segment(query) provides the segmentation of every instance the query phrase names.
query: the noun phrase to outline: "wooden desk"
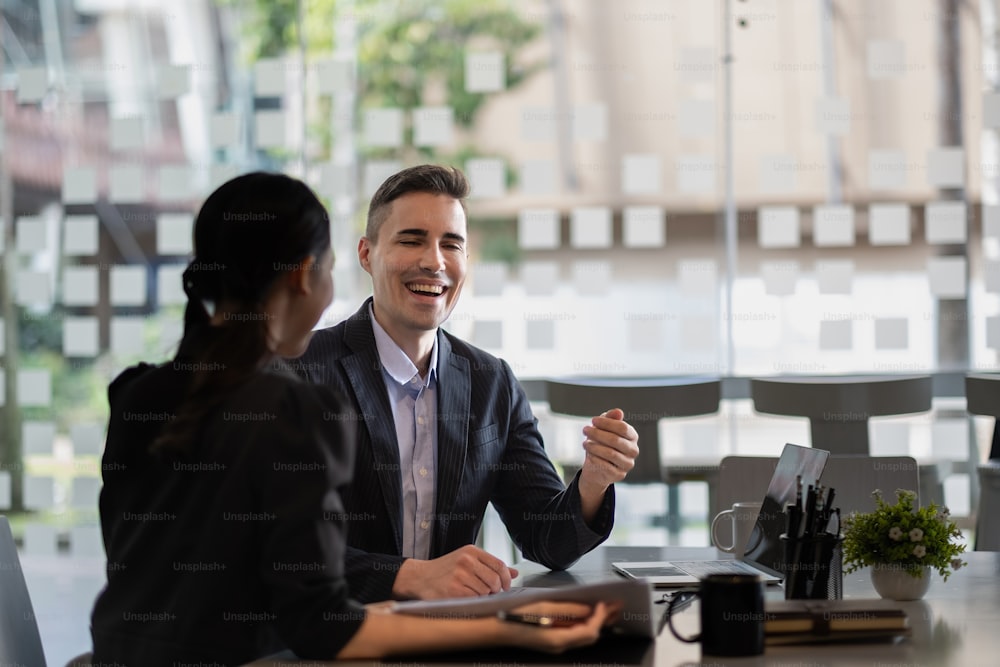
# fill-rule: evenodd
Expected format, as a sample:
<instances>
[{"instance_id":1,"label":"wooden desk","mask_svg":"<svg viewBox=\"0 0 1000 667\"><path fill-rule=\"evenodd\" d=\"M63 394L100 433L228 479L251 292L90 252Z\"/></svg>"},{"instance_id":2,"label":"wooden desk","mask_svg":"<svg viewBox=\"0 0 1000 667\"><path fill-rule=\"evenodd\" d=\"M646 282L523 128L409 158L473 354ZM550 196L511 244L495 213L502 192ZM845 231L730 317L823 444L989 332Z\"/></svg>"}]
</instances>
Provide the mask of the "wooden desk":
<instances>
[{"instance_id":1,"label":"wooden desk","mask_svg":"<svg viewBox=\"0 0 1000 667\"><path fill-rule=\"evenodd\" d=\"M908 667L994 667L1000 655L1000 552L972 552L966 555L969 566L958 571L945 583L936 574L925 601L901 603L909 613L913 631L912 638L895 644L881 643L769 647L763 656L736 659L701 655L699 645L679 642L664 628L641 664L659 667L692 667L696 665L765 667L778 666L818 667L828 665L848 667L886 667L900 665ZM522 573L516 582L522 585L552 586L614 578L609 565L616 560L643 560L717 558L719 553L711 548L660 547L602 547L587 555L567 573L551 573L532 563L521 563ZM876 597L866 570L845 576L845 597ZM699 622L696 603L676 616L675 625L683 634L696 634ZM285 661L255 661L257 667L290 667L294 665L343 664ZM780 587L770 587L767 596L779 599L784 596ZM491 662L489 650L484 650L478 663L484 667ZM557 660L548 663L543 655L536 664L560 664ZM361 664L394 665L391 660ZM421 661L422 667L436 663Z\"/></svg>"}]
</instances>

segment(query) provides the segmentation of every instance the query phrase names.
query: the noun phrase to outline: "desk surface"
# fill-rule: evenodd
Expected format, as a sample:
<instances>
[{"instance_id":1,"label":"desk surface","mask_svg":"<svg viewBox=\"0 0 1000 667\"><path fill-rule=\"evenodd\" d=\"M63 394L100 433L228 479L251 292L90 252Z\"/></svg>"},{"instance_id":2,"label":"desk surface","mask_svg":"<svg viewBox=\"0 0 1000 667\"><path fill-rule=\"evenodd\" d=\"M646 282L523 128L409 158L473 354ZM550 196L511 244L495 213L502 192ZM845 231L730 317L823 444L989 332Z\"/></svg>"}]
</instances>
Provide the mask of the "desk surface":
<instances>
[{"instance_id":1,"label":"desk surface","mask_svg":"<svg viewBox=\"0 0 1000 667\"><path fill-rule=\"evenodd\" d=\"M909 612L913 633L910 639L893 644L881 643L768 647L764 656L736 659L701 655L699 645L679 642L664 628L641 664L659 667L692 667L696 665L730 665L818 667L824 665L878 667L996 666L1000 660L1000 552L970 552L965 559L969 564L944 583L936 573L925 601L901 603ZM522 574L516 582L522 585L554 586L613 578L610 563L617 560L646 560L716 558L719 554L712 548L656 547L602 547L587 555L568 572L551 573L531 563L521 563ZM866 570L844 576L845 597L876 597ZM678 615L674 622L679 631L689 635L698 632L697 603ZM252 664L261 667L290 667L297 664L318 665L314 662L286 661L259 661ZM490 652L484 651L478 664L485 667L490 663ZM773 586L767 596L781 599L782 590ZM392 660L379 663L354 663L392 665ZM420 662L423 667L434 663Z\"/></svg>"}]
</instances>

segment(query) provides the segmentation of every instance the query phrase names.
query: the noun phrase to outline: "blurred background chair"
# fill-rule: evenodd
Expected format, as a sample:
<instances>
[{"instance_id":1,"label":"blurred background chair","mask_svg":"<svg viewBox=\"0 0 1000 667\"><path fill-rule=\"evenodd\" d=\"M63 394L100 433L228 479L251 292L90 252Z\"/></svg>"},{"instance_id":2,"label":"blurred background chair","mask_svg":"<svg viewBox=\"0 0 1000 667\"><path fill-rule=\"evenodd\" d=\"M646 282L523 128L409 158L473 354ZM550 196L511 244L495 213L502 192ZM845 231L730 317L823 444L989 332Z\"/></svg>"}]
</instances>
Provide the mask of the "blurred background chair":
<instances>
[{"instance_id":1,"label":"blurred background chair","mask_svg":"<svg viewBox=\"0 0 1000 667\"><path fill-rule=\"evenodd\" d=\"M674 537L680 532L679 483L692 481L705 482L709 488L709 517L714 516L716 510L711 501L719 464L718 458L696 459L686 458L676 466L661 461L658 425L660 419L706 415L718 412L721 392L719 379L676 378L636 379L573 378L545 380L547 399L551 413L580 417L592 417L617 406L625 412L625 419L638 431L640 452L634 468L624 480L629 484L664 483L667 490L667 531ZM579 465L563 465L567 482L579 471Z\"/></svg>"},{"instance_id":2,"label":"blurred background chair","mask_svg":"<svg viewBox=\"0 0 1000 667\"><path fill-rule=\"evenodd\" d=\"M811 446L829 451L834 455L870 455L869 421L870 417L902 415L930 411L932 403L933 383L931 375L894 376L862 375L826 376L787 376L772 378L755 378L751 380L751 393L755 411L776 415L806 417L810 421ZM925 460L918 464L924 503L944 504L944 481L954 470L953 462L944 460Z\"/></svg>"},{"instance_id":3,"label":"blurred background chair","mask_svg":"<svg viewBox=\"0 0 1000 667\"><path fill-rule=\"evenodd\" d=\"M8 519L4 516L0 516L0 665L22 665L34 667L45 667L46 663L38 627Z\"/></svg>"},{"instance_id":4,"label":"blurred background chair","mask_svg":"<svg viewBox=\"0 0 1000 667\"><path fill-rule=\"evenodd\" d=\"M976 515L974 550L1000 551L1000 445L998 441L997 424L994 422L994 430L988 461L977 465L977 473L980 484L978 505ZM976 415L1000 417L1000 374L968 374L965 380L967 409L969 413Z\"/></svg>"},{"instance_id":5,"label":"blurred background chair","mask_svg":"<svg viewBox=\"0 0 1000 667\"><path fill-rule=\"evenodd\" d=\"M872 493L876 488L882 491L883 498L894 503L896 489L907 489L916 492L920 501L920 481L917 461L912 457L906 456L875 457L859 455L830 455L819 482L836 490L835 506L840 507L842 516L846 516L854 511L867 512L874 510L876 505ZM778 461L778 457L740 456L727 456L722 459L719 470L717 506L724 510L736 502L763 500L770 480Z\"/></svg>"}]
</instances>

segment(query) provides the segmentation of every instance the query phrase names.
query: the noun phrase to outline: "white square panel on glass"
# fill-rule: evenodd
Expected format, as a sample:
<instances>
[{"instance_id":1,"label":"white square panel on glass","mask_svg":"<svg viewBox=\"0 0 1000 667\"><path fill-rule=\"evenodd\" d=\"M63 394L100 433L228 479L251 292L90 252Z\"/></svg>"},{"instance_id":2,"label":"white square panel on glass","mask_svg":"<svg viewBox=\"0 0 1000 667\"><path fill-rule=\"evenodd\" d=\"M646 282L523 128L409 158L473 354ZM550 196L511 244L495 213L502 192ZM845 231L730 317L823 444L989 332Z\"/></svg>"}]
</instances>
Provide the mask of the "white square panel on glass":
<instances>
[{"instance_id":1,"label":"white square panel on glass","mask_svg":"<svg viewBox=\"0 0 1000 667\"><path fill-rule=\"evenodd\" d=\"M911 241L910 208L905 204L872 204L869 208L869 243L874 246L899 245L909 245Z\"/></svg>"},{"instance_id":2,"label":"white square panel on glass","mask_svg":"<svg viewBox=\"0 0 1000 667\"><path fill-rule=\"evenodd\" d=\"M23 483L24 508L31 510L38 510L51 509L54 505L54 479L50 476L44 476L25 475ZM25 548L27 552L29 540L27 533L28 526L25 526ZM43 527L52 529L51 535L55 535L54 527L44 526ZM41 544L42 540L38 539L37 543Z\"/></svg>"},{"instance_id":3,"label":"white square panel on glass","mask_svg":"<svg viewBox=\"0 0 1000 667\"><path fill-rule=\"evenodd\" d=\"M69 534L70 542L70 549L73 556L81 557L103 557L105 554L102 535L99 525L75 525L70 528ZM97 507L95 502L91 507Z\"/></svg>"},{"instance_id":4,"label":"white square panel on glass","mask_svg":"<svg viewBox=\"0 0 1000 667\"><path fill-rule=\"evenodd\" d=\"M571 266L572 278L574 289L579 295L586 297L602 296L606 295L613 278L612 267L608 261L574 261Z\"/></svg>"},{"instance_id":5,"label":"white square panel on glass","mask_svg":"<svg viewBox=\"0 0 1000 667\"><path fill-rule=\"evenodd\" d=\"M99 320L95 317L85 317L66 316L63 321L62 342L64 357L95 357L99 352Z\"/></svg>"},{"instance_id":6,"label":"white square panel on glass","mask_svg":"<svg viewBox=\"0 0 1000 667\"><path fill-rule=\"evenodd\" d=\"M717 263L711 259L684 259L677 262L678 278L681 294L692 296L712 296L716 290L718 270Z\"/></svg>"},{"instance_id":7,"label":"white square panel on glass","mask_svg":"<svg viewBox=\"0 0 1000 667\"><path fill-rule=\"evenodd\" d=\"M559 125L557 115L554 109L550 107L523 107L520 113L520 137L527 142L551 142L555 140L557 131Z\"/></svg>"},{"instance_id":8,"label":"white square panel on glass","mask_svg":"<svg viewBox=\"0 0 1000 667\"><path fill-rule=\"evenodd\" d=\"M553 350L555 346L555 322L551 319L534 319L525 322L526 346L527 350Z\"/></svg>"},{"instance_id":9,"label":"white square panel on glass","mask_svg":"<svg viewBox=\"0 0 1000 667\"><path fill-rule=\"evenodd\" d=\"M506 168L504 160L492 158L469 159L466 163L466 172L471 188L470 196L476 198L492 198L505 196L506 190Z\"/></svg>"},{"instance_id":10,"label":"white square panel on glass","mask_svg":"<svg viewBox=\"0 0 1000 667\"><path fill-rule=\"evenodd\" d=\"M15 294L16 304L28 306L39 306L44 307L52 304L52 293L49 273L41 271L19 270L17 274Z\"/></svg>"},{"instance_id":11,"label":"white square panel on glass","mask_svg":"<svg viewBox=\"0 0 1000 667\"><path fill-rule=\"evenodd\" d=\"M797 169L795 157L787 154L763 155L759 160L758 183L758 191L764 194L786 194L795 193L797 186Z\"/></svg>"},{"instance_id":12,"label":"white square panel on glass","mask_svg":"<svg viewBox=\"0 0 1000 667\"><path fill-rule=\"evenodd\" d=\"M255 145L259 148L278 148L287 147L286 118L285 112L281 110L265 110L254 112L254 133Z\"/></svg>"},{"instance_id":13,"label":"white square panel on glass","mask_svg":"<svg viewBox=\"0 0 1000 667\"><path fill-rule=\"evenodd\" d=\"M30 254L48 251L48 227L45 221L37 216L21 216L16 219L15 226L16 252L20 254Z\"/></svg>"},{"instance_id":14,"label":"white square panel on glass","mask_svg":"<svg viewBox=\"0 0 1000 667\"><path fill-rule=\"evenodd\" d=\"M571 210L570 229L570 243L573 248L609 248L612 243L612 219L610 207L578 207Z\"/></svg>"},{"instance_id":15,"label":"white square panel on glass","mask_svg":"<svg viewBox=\"0 0 1000 667\"><path fill-rule=\"evenodd\" d=\"M706 317L687 316L682 318L680 322L681 340L681 352L708 352L715 349L719 335L717 322L712 318Z\"/></svg>"},{"instance_id":16,"label":"white square panel on glass","mask_svg":"<svg viewBox=\"0 0 1000 667\"><path fill-rule=\"evenodd\" d=\"M713 81L719 66L719 59L717 49L713 47L680 47L677 52L677 61L674 65L674 69L679 71L682 81L690 83L705 81Z\"/></svg>"},{"instance_id":17,"label":"white square panel on glass","mask_svg":"<svg viewBox=\"0 0 1000 667\"><path fill-rule=\"evenodd\" d=\"M957 461L967 461L969 457L969 424L967 419L945 418L938 417L931 423L932 454L934 458L939 459Z\"/></svg>"},{"instance_id":18,"label":"white square panel on glass","mask_svg":"<svg viewBox=\"0 0 1000 667\"><path fill-rule=\"evenodd\" d=\"M928 184L940 188L959 188L965 185L965 150L960 147L942 147L928 150L927 161L928 166L927 170Z\"/></svg>"},{"instance_id":19,"label":"white square panel on glass","mask_svg":"<svg viewBox=\"0 0 1000 667\"><path fill-rule=\"evenodd\" d=\"M1000 92L983 92L983 128L1000 128Z\"/></svg>"},{"instance_id":20,"label":"white square panel on glass","mask_svg":"<svg viewBox=\"0 0 1000 667\"><path fill-rule=\"evenodd\" d=\"M559 267L556 262L544 261L526 261L520 264L520 277L527 296L549 296L554 295L559 275Z\"/></svg>"},{"instance_id":21,"label":"white square panel on glass","mask_svg":"<svg viewBox=\"0 0 1000 667\"><path fill-rule=\"evenodd\" d=\"M327 95L353 92L355 85L355 76L356 64L352 59L344 58L323 59L316 64L317 80L317 89L320 94Z\"/></svg>"},{"instance_id":22,"label":"white square panel on glass","mask_svg":"<svg viewBox=\"0 0 1000 667\"><path fill-rule=\"evenodd\" d=\"M988 348L1000 350L1000 316L990 316L986 318L986 344Z\"/></svg>"},{"instance_id":23,"label":"white square panel on glass","mask_svg":"<svg viewBox=\"0 0 1000 667\"><path fill-rule=\"evenodd\" d=\"M875 149L869 151L869 187L876 190L884 190L901 189L906 186L908 166L906 162L906 155L903 151Z\"/></svg>"},{"instance_id":24,"label":"white square panel on glass","mask_svg":"<svg viewBox=\"0 0 1000 667\"><path fill-rule=\"evenodd\" d=\"M98 506L99 493L101 488L101 480L96 477L87 477L77 476L72 479L70 492L72 500L72 507L79 509L91 509Z\"/></svg>"},{"instance_id":25,"label":"white square panel on glass","mask_svg":"<svg viewBox=\"0 0 1000 667\"><path fill-rule=\"evenodd\" d=\"M180 264L162 265L157 267L157 305L161 307L172 305L184 305L188 301L183 288L183 280L182 276L185 266Z\"/></svg>"},{"instance_id":26,"label":"white square panel on glass","mask_svg":"<svg viewBox=\"0 0 1000 667\"><path fill-rule=\"evenodd\" d=\"M21 407L47 407L51 405L52 387L51 372L46 369L27 369L18 371L17 380L18 402Z\"/></svg>"},{"instance_id":27,"label":"white square panel on glass","mask_svg":"<svg viewBox=\"0 0 1000 667\"><path fill-rule=\"evenodd\" d=\"M146 304L147 276L147 270L145 266L124 265L111 267L109 279L110 285L110 301L113 306L141 306Z\"/></svg>"},{"instance_id":28,"label":"white square panel on glass","mask_svg":"<svg viewBox=\"0 0 1000 667\"><path fill-rule=\"evenodd\" d=\"M158 67L158 82L157 91L161 99L173 99L188 94L191 88L191 65L179 64L166 64Z\"/></svg>"},{"instance_id":29,"label":"white square panel on glass","mask_svg":"<svg viewBox=\"0 0 1000 667\"><path fill-rule=\"evenodd\" d=\"M936 297L942 299L962 299L966 297L967 264L965 257L933 257L928 259L927 268L931 293Z\"/></svg>"},{"instance_id":30,"label":"white square panel on glass","mask_svg":"<svg viewBox=\"0 0 1000 667\"><path fill-rule=\"evenodd\" d=\"M760 269L762 278L764 282L766 294L774 296L786 296L794 294L800 270L798 261L786 260L784 261L776 261L762 262Z\"/></svg>"},{"instance_id":31,"label":"white square panel on glass","mask_svg":"<svg viewBox=\"0 0 1000 667\"><path fill-rule=\"evenodd\" d=\"M465 59L465 92L476 93L496 92L503 90L506 86L505 58L503 52L467 52Z\"/></svg>"},{"instance_id":32,"label":"white square panel on glass","mask_svg":"<svg viewBox=\"0 0 1000 667\"><path fill-rule=\"evenodd\" d=\"M156 223L156 252L160 255L190 255L193 251L193 229L194 219L191 213L162 213L157 216Z\"/></svg>"},{"instance_id":33,"label":"white square panel on glass","mask_svg":"<svg viewBox=\"0 0 1000 667\"><path fill-rule=\"evenodd\" d=\"M623 155L622 162L622 191L626 194L656 194L662 191L661 159L658 155L646 154Z\"/></svg>"},{"instance_id":34,"label":"white square panel on glass","mask_svg":"<svg viewBox=\"0 0 1000 667\"><path fill-rule=\"evenodd\" d=\"M526 250L548 250L559 247L559 213L553 208L529 208L520 212L517 217L517 245Z\"/></svg>"},{"instance_id":35,"label":"white square panel on glass","mask_svg":"<svg viewBox=\"0 0 1000 667\"><path fill-rule=\"evenodd\" d=\"M892 40L869 40L867 44L867 70L869 79L877 80L895 78L900 76L906 71L905 54L905 45L902 41Z\"/></svg>"},{"instance_id":36,"label":"white square panel on glass","mask_svg":"<svg viewBox=\"0 0 1000 667\"><path fill-rule=\"evenodd\" d=\"M653 248L662 247L666 243L665 210L661 206L626 206L623 211L623 228L622 232L623 244L626 248Z\"/></svg>"},{"instance_id":37,"label":"white square panel on glass","mask_svg":"<svg viewBox=\"0 0 1000 667\"><path fill-rule=\"evenodd\" d=\"M643 313L625 313L628 350L634 352L654 352L662 350L665 336L662 319L656 319Z\"/></svg>"},{"instance_id":38,"label":"white square panel on glass","mask_svg":"<svg viewBox=\"0 0 1000 667\"><path fill-rule=\"evenodd\" d=\"M132 356L141 354L145 352L145 346L143 337L144 331L144 319L139 317L112 317L110 323L110 349L113 354L119 356Z\"/></svg>"},{"instance_id":39,"label":"white square panel on glass","mask_svg":"<svg viewBox=\"0 0 1000 667\"><path fill-rule=\"evenodd\" d=\"M112 165L109 170L109 198L114 203L142 203L145 199L144 168L139 164L124 163Z\"/></svg>"},{"instance_id":40,"label":"white square panel on glass","mask_svg":"<svg viewBox=\"0 0 1000 667\"><path fill-rule=\"evenodd\" d=\"M557 177L555 161L546 159L539 160L527 160L522 164L520 172L520 186L523 194L531 196L543 196L555 194Z\"/></svg>"},{"instance_id":41,"label":"white square panel on glass","mask_svg":"<svg viewBox=\"0 0 1000 667\"><path fill-rule=\"evenodd\" d=\"M473 323L473 331L472 340L474 345L487 349L498 350L502 348L503 340L503 324L501 321L485 320L475 320Z\"/></svg>"},{"instance_id":42,"label":"white square panel on glass","mask_svg":"<svg viewBox=\"0 0 1000 667\"><path fill-rule=\"evenodd\" d=\"M24 525L24 553L33 556L55 556L58 552L58 531L56 526L33 522ZM52 478L46 478L49 482L48 502L42 502L40 508L48 508L52 506L53 499L51 482ZM38 489L38 485L34 485L33 491ZM46 493L42 491L42 498Z\"/></svg>"},{"instance_id":43,"label":"white square panel on glass","mask_svg":"<svg viewBox=\"0 0 1000 667\"><path fill-rule=\"evenodd\" d=\"M413 122L414 128L413 143L417 146L444 146L453 143L454 110L446 105L438 107L421 107L413 110Z\"/></svg>"},{"instance_id":44,"label":"white square panel on glass","mask_svg":"<svg viewBox=\"0 0 1000 667\"><path fill-rule=\"evenodd\" d=\"M320 181L319 188L322 193L330 197L345 197L353 194L355 187L355 174L353 166L323 162L320 166Z\"/></svg>"},{"instance_id":45,"label":"white square panel on glass","mask_svg":"<svg viewBox=\"0 0 1000 667\"><path fill-rule=\"evenodd\" d=\"M965 243L967 239L966 210L966 203L959 201L941 201L937 202L930 202L925 206L926 234L926 241L931 244L956 244Z\"/></svg>"},{"instance_id":46,"label":"white square panel on glass","mask_svg":"<svg viewBox=\"0 0 1000 667\"><path fill-rule=\"evenodd\" d=\"M820 294L851 294L854 271L854 262L850 260L817 260L816 265L817 284Z\"/></svg>"},{"instance_id":47,"label":"white square panel on glass","mask_svg":"<svg viewBox=\"0 0 1000 667\"><path fill-rule=\"evenodd\" d=\"M193 174L191 168L187 165L164 165L159 170L157 184L158 199L165 202L175 202L193 198L195 194L193 184Z\"/></svg>"},{"instance_id":48,"label":"white square panel on glass","mask_svg":"<svg viewBox=\"0 0 1000 667\"><path fill-rule=\"evenodd\" d=\"M74 455L100 455L104 447L104 441L105 425L96 423L75 423L70 425L70 437L73 447Z\"/></svg>"},{"instance_id":49,"label":"white square panel on glass","mask_svg":"<svg viewBox=\"0 0 1000 667\"><path fill-rule=\"evenodd\" d=\"M56 428L53 422L28 420L22 423L21 434L24 454L30 456L39 455L52 456L56 435Z\"/></svg>"},{"instance_id":50,"label":"white square panel on glass","mask_svg":"<svg viewBox=\"0 0 1000 667\"><path fill-rule=\"evenodd\" d=\"M792 206L768 206L758 209L758 242L761 248L792 248L799 247L801 243L800 216L798 209Z\"/></svg>"},{"instance_id":51,"label":"white square panel on glass","mask_svg":"<svg viewBox=\"0 0 1000 667\"><path fill-rule=\"evenodd\" d=\"M113 150L118 151L138 149L143 147L145 143L144 132L144 122L142 116L133 116L129 117L115 118L110 119L110 145Z\"/></svg>"},{"instance_id":52,"label":"white square panel on glass","mask_svg":"<svg viewBox=\"0 0 1000 667\"><path fill-rule=\"evenodd\" d=\"M845 136L850 132L851 110L850 100L844 98L824 97L816 101L816 130L821 134L836 136Z\"/></svg>"},{"instance_id":53,"label":"white square panel on glass","mask_svg":"<svg viewBox=\"0 0 1000 667\"><path fill-rule=\"evenodd\" d=\"M991 205L983 204L981 209L983 228L983 235L987 238L1000 239L1000 205Z\"/></svg>"},{"instance_id":54,"label":"white square panel on glass","mask_svg":"<svg viewBox=\"0 0 1000 667\"><path fill-rule=\"evenodd\" d=\"M209 166L209 173L210 189L213 190L240 174L240 167L232 163L223 163L221 164L213 164Z\"/></svg>"},{"instance_id":55,"label":"white square panel on glass","mask_svg":"<svg viewBox=\"0 0 1000 667\"><path fill-rule=\"evenodd\" d=\"M398 108L373 108L364 110L364 143L369 146L393 148L402 146L403 140L403 110Z\"/></svg>"},{"instance_id":56,"label":"white square panel on glass","mask_svg":"<svg viewBox=\"0 0 1000 667\"><path fill-rule=\"evenodd\" d=\"M599 103L579 105L573 108L572 123L572 136L575 141L590 142L604 141L607 137L608 118L606 105Z\"/></svg>"},{"instance_id":57,"label":"white square panel on glass","mask_svg":"<svg viewBox=\"0 0 1000 667\"><path fill-rule=\"evenodd\" d=\"M98 304L99 281L98 266L68 266L63 270L62 283L62 304L68 306L93 306Z\"/></svg>"},{"instance_id":58,"label":"white square panel on glass","mask_svg":"<svg viewBox=\"0 0 1000 667\"><path fill-rule=\"evenodd\" d=\"M855 219L853 206L848 205L821 205L813 208L813 242L818 247L849 247L855 245Z\"/></svg>"},{"instance_id":59,"label":"white square panel on glass","mask_svg":"<svg viewBox=\"0 0 1000 667\"><path fill-rule=\"evenodd\" d=\"M365 163L363 176L364 194L365 198L370 198L377 190L385 180L402 169L402 163L397 160L371 160Z\"/></svg>"},{"instance_id":60,"label":"white square panel on glass","mask_svg":"<svg viewBox=\"0 0 1000 667\"><path fill-rule=\"evenodd\" d=\"M676 164L677 188L679 192L687 194L712 194L716 189L718 168L715 158L709 155L682 155L677 157Z\"/></svg>"},{"instance_id":61,"label":"white square panel on glass","mask_svg":"<svg viewBox=\"0 0 1000 667\"><path fill-rule=\"evenodd\" d=\"M851 350L853 343L852 335L853 331L853 320L847 319L842 320L830 320L820 321L819 338L819 349L826 351Z\"/></svg>"},{"instance_id":62,"label":"white square panel on glass","mask_svg":"<svg viewBox=\"0 0 1000 667\"><path fill-rule=\"evenodd\" d=\"M48 68L44 66L37 67L24 67L17 70L17 86L16 90L17 100L19 104L40 102L48 92L49 81Z\"/></svg>"},{"instance_id":63,"label":"white square panel on glass","mask_svg":"<svg viewBox=\"0 0 1000 667\"><path fill-rule=\"evenodd\" d=\"M5 470L0 470L0 510L5 510L10 508L12 504L12 482L10 472Z\"/></svg>"},{"instance_id":64,"label":"white square panel on glass","mask_svg":"<svg viewBox=\"0 0 1000 667\"><path fill-rule=\"evenodd\" d=\"M294 65L291 61L281 58L260 58L253 65L254 89L255 97L280 97L285 94L286 86L286 72Z\"/></svg>"},{"instance_id":65,"label":"white square panel on glass","mask_svg":"<svg viewBox=\"0 0 1000 667\"><path fill-rule=\"evenodd\" d=\"M908 320L905 318L880 318L875 320L875 346L876 350L905 350L909 348L908 333Z\"/></svg>"},{"instance_id":66,"label":"white square panel on glass","mask_svg":"<svg viewBox=\"0 0 1000 667\"><path fill-rule=\"evenodd\" d=\"M985 290L990 293L1000 293L1000 261L996 260L985 260L983 263L983 278Z\"/></svg>"},{"instance_id":67,"label":"white square panel on glass","mask_svg":"<svg viewBox=\"0 0 1000 667\"><path fill-rule=\"evenodd\" d=\"M478 297L495 296L501 296L504 288L508 281L508 265L503 262L478 262L471 269L469 273L472 278L473 293Z\"/></svg>"},{"instance_id":68,"label":"white square panel on glass","mask_svg":"<svg viewBox=\"0 0 1000 667\"><path fill-rule=\"evenodd\" d=\"M96 215L70 215L65 218L63 230L63 254L68 256L87 255L97 254L99 237L98 230L99 221Z\"/></svg>"},{"instance_id":69,"label":"white square panel on glass","mask_svg":"<svg viewBox=\"0 0 1000 667\"><path fill-rule=\"evenodd\" d=\"M241 131L240 115L234 112L223 111L213 113L210 119L209 132L209 139L211 147L218 148L234 147L240 145Z\"/></svg>"},{"instance_id":70,"label":"white square panel on glass","mask_svg":"<svg viewBox=\"0 0 1000 667\"><path fill-rule=\"evenodd\" d=\"M64 204L93 204L97 198L96 171L93 167L81 166L75 167L63 166L62 200Z\"/></svg>"},{"instance_id":71,"label":"white square panel on glass","mask_svg":"<svg viewBox=\"0 0 1000 667\"><path fill-rule=\"evenodd\" d=\"M678 123L678 131L681 138L699 138L712 136L715 129L715 113L714 108L715 104L713 100L689 99L680 100Z\"/></svg>"}]
</instances>

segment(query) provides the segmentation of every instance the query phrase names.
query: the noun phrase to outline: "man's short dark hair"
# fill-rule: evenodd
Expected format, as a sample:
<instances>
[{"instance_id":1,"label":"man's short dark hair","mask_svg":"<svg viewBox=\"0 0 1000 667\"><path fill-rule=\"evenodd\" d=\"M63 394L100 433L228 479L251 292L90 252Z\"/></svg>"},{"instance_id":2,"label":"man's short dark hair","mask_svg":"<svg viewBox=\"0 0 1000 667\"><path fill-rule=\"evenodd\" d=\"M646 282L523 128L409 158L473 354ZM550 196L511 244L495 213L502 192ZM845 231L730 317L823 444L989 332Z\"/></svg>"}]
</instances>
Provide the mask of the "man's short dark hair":
<instances>
[{"instance_id":1,"label":"man's short dark hair","mask_svg":"<svg viewBox=\"0 0 1000 667\"><path fill-rule=\"evenodd\" d=\"M372 243L376 242L380 227L389 216L392 202L405 194L416 192L445 195L457 200L465 211L465 199L469 194L470 189L468 181L462 172L454 167L429 164L424 164L405 169L394 174L384 181L372 197L368 212L365 236Z\"/></svg>"}]
</instances>

